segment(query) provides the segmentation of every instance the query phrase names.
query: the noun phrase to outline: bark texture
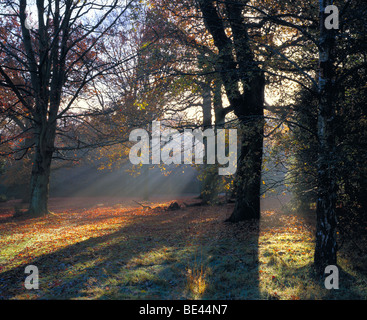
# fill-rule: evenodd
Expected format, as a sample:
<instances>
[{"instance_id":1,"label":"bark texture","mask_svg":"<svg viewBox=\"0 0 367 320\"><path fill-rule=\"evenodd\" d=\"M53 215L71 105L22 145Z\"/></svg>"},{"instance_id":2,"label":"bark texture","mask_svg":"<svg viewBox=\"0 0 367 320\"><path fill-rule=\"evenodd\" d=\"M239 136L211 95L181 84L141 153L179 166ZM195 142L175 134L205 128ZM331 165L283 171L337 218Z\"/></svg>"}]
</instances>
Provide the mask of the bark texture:
<instances>
[{"instance_id":1,"label":"bark texture","mask_svg":"<svg viewBox=\"0 0 367 320\"><path fill-rule=\"evenodd\" d=\"M318 126L319 152L318 161L318 186L317 207L316 211L317 217L316 244L314 258L315 267L318 272L323 273L327 265L336 265L337 261L337 252L336 229L337 225L336 212L336 198L337 186L335 172L335 139L333 129L335 121L335 111L333 105L333 95L335 94L333 88L334 69L333 56L333 49L335 40L335 31L326 29L325 24L325 7L333 2L329 0L319 0L320 12L320 42L319 61L320 65L319 78L319 93Z\"/></svg>"}]
</instances>

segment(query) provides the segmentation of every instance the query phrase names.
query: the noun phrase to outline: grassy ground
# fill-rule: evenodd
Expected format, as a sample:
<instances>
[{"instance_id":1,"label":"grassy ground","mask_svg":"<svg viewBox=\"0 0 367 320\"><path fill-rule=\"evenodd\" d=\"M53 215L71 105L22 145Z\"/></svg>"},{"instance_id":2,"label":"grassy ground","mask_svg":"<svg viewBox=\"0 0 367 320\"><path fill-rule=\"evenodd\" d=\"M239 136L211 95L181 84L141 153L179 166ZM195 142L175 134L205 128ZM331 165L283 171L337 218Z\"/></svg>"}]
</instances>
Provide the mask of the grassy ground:
<instances>
[{"instance_id":1,"label":"grassy ground","mask_svg":"<svg viewBox=\"0 0 367 320\"><path fill-rule=\"evenodd\" d=\"M253 223L228 224L222 223L232 210L233 206L189 207L174 211L165 211L170 202L162 201L151 203L152 210L143 210L131 200L86 204L82 198L77 205L59 201L52 207L53 214L43 218L16 221L11 219L12 207L2 206L0 224L0 299L367 299L367 277L364 267L355 261L366 261L364 256L356 259L353 255L340 252L340 290L326 290L322 279L315 277L312 270L312 260L314 245L313 218L264 210L260 226ZM25 267L31 264L38 267L40 276L39 290L28 290L24 289Z\"/></svg>"}]
</instances>

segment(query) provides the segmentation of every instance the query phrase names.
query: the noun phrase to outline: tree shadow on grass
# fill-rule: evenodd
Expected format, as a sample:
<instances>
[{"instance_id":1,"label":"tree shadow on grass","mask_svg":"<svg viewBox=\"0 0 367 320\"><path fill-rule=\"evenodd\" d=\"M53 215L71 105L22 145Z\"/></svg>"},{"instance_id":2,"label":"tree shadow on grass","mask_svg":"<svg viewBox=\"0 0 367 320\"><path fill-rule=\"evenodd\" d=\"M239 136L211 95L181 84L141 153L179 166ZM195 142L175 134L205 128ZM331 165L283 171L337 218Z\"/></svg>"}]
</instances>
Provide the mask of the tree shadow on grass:
<instances>
[{"instance_id":1,"label":"tree shadow on grass","mask_svg":"<svg viewBox=\"0 0 367 320\"><path fill-rule=\"evenodd\" d=\"M216 299L255 300L260 299L259 286L259 253L258 249L259 233L259 221L247 221L235 224L230 223L226 225L223 236L216 237L211 241L211 245L206 247L206 262L210 272L207 290L203 296L206 299Z\"/></svg>"},{"instance_id":2,"label":"tree shadow on grass","mask_svg":"<svg viewBox=\"0 0 367 320\"><path fill-rule=\"evenodd\" d=\"M27 265L33 264L39 268L40 284L39 290L28 290L24 289L25 269L26 265L22 265L9 271L0 273L0 299L193 299L259 299L258 284L258 226L248 223L243 223L236 225L223 223L225 216L215 214L216 207L207 207L198 216L197 210L183 209L178 211L133 217L130 224L110 234L89 239L31 260ZM196 281L200 273L194 273L201 268L204 282Z\"/></svg>"}]
</instances>

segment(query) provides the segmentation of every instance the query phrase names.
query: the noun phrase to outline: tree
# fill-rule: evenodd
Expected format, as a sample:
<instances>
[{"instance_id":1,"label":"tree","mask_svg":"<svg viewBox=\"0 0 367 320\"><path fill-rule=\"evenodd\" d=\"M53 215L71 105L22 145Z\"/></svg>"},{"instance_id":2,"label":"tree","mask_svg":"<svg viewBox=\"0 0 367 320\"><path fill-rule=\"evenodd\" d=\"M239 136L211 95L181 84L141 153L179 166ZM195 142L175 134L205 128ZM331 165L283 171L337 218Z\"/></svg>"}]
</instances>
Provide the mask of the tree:
<instances>
[{"instance_id":1,"label":"tree","mask_svg":"<svg viewBox=\"0 0 367 320\"><path fill-rule=\"evenodd\" d=\"M238 161L236 180L236 202L234 211L228 221L235 222L248 219L260 219L260 194L263 142L264 118L264 97L265 79L262 71L255 59L249 40L248 28L243 21L243 14L244 6L249 1L240 1L236 2L224 1L223 5L215 5L213 1L198 1L204 22L218 50L218 57L215 70L220 74L231 108L240 121L243 132L240 157ZM219 11L226 16L226 21L220 18ZM231 33L231 37L227 36L226 30L229 26ZM242 88L238 87L240 82Z\"/></svg>"},{"instance_id":2,"label":"tree","mask_svg":"<svg viewBox=\"0 0 367 320\"><path fill-rule=\"evenodd\" d=\"M2 8L1 15L3 19L1 25L2 30L0 78L0 84L13 94L15 100L10 109L23 124L27 120L30 125L21 129L23 133L27 131L32 133L32 143L24 147L24 151L34 150L30 187L31 191L29 210L29 215L43 215L48 213L48 205L49 183L51 164L56 148L55 142L61 121L71 116L71 110L80 97L88 97L88 87L92 82L111 71L115 66L121 64L121 61L108 62L103 60L103 40L106 35L113 35L114 28L122 19L134 1L128 1L122 5L118 0L109 1L103 4L96 1L83 2L68 0L63 1L59 0L51 1L37 0L35 4L23 0L15 1L5 0L1 2ZM33 22L29 10L37 13ZM22 79L14 77L15 73L22 74Z\"/></svg>"},{"instance_id":3,"label":"tree","mask_svg":"<svg viewBox=\"0 0 367 320\"><path fill-rule=\"evenodd\" d=\"M298 46L304 51L297 54L292 48L292 55L273 47L274 53L281 57L285 63L284 67L278 68L280 76L291 80L299 85L295 92L297 99L288 99L288 105L282 105L285 122L292 131L291 137L282 137L283 146L290 144L295 158L286 161L292 166L288 173L298 182L293 187L298 197L306 204L315 201L317 209L317 226L315 256L315 265L319 272L323 273L326 265L336 264L337 238L336 228L343 228L337 224L337 211L343 220L346 211L351 211L353 201L354 211L363 205L363 201L358 201L356 196L350 196L359 186L363 189L365 156L361 156L365 148L364 139L365 135L364 114L360 106L364 97L363 90L365 63L365 33L360 31L365 29L366 24L364 15L366 8L361 4L353 4L349 1L344 3L338 2L340 17L340 30L329 28L330 14L323 11L333 2L320 2L320 16L318 21L309 20L310 24L303 26L297 21L283 22L276 18L276 23L300 31L304 38L294 39L291 47ZM312 27L318 22L318 30ZM307 16L302 12L303 20ZM300 74L306 77L300 78Z\"/></svg>"},{"instance_id":4,"label":"tree","mask_svg":"<svg viewBox=\"0 0 367 320\"><path fill-rule=\"evenodd\" d=\"M365 139L366 135L365 114L362 107L365 103L365 72L366 58L365 33L361 32L366 26L365 12L367 8L363 5L347 2L340 6L340 30L325 29L325 21L330 14L320 16L320 33L316 33L320 39L319 43L320 75L317 90L309 91L302 89L299 93L292 121L299 125L293 131L292 137L295 159L292 174L294 178L298 180L294 187L297 197L302 200L309 210L309 203L315 203L317 208L317 227L315 255L315 267L323 274L326 265L336 264L338 244L341 235L350 238L352 234L360 234L364 227L364 197L357 196L365 192L365 167L366 161L365 152L366 148ZM337 240L337 230L339 235Z\"/></svg>"},{"instance_id":5,"label":"tree","mask_svg":"<svg viewBox=\"0 0 367 320\"><path fill-rule=\"evenodd\" d=\"M320 3L320 26L319 59L320 70L319 71L319 94L318 117L318 138L319 142L318 171L318 181L317 204L316 212L317 218L316 243L314 260L316 268L323 272L327 265L335 265L337 260L336 256L337 252L336 231L337 222L336 219L336 193L337 187L335 173L335 156L336 150L335 146L334 123L335 116L334 99L334 90L333 79L335 75L334 64L334 60L335 30L327 28L325 23L327 15L324 9L333 2L332 1L322 0Z\"/></svg>"}]
</instances>

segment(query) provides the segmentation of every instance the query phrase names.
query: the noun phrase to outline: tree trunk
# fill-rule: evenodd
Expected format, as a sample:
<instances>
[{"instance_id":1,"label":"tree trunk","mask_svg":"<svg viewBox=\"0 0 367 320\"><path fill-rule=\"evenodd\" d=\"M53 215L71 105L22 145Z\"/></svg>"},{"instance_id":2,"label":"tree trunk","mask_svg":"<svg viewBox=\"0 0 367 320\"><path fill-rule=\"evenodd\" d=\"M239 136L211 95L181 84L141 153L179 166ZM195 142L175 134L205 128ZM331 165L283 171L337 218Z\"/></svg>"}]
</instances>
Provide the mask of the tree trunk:
<instances>
[{"instance_id":1,"label":"tree trunk","mask_svg":"<svg viewBox=\"0 0 367 320\"><path fill-rule=\"evenodd\" d=\"M55 128L49 130L39 130L42 132L36 136L38 136L35 152L30 185L31 193L28 214L32 216L43 216L48 214L49 185L51 169L51 164L54 147Z\"/></svg>"},{"instance_id":2,"label":"tree trunk","mask_svg":"<svg viewBox=\"0 0 367 320\"><path fill-rule=\"evenodd\" d=\"M211 91L210 82L207 80L206 82L202 84L202 95L203 101L202 105L203 117L203 124L204 130L212 127L212 104Z\"/></svg>"},{"instance_id":3,"label":"tree trunk","mask_svg":"<svg viewBox=\"0 0 367 320\"><path fill-rule=\"evenodd\" d=\"M264 112L263 108L264 102L264 89L265 85L264 76L261 71L258 76L254 78L251 84L251 88L244 94L244 107L240 110L252 110L250 114L243 113L237 115L241 121L243 131L242 136L240 158L239 156L235 185L235 190L236 202L234 211L227 221L232 222L237 222L245 220L260 219L260 196L263 149L264 127Z\"/></svg>"},{"instance_id":4,"label":"tree trunk","mask_svg":"<svg viewBox=\"0 0 367 320\"><path fill-rule=\"evenodd\" d=\"M317 208L316 210L317 218L316 243L314 257L315 268L320 273L324 273L325 267L329 265L336 265L337 261L337 252L336 229L337 224L336 213L336 198L337 186L335 174L335 141L333 127L334 122L333 93L333 82L334 72L332 52L335 36L333 30L329 30L325 28L325 6L332 4L332 1L324 0L320 0L320 58L319 88L318 133L319 146L318 167L318 185Z\"/></svg>"},{"instance_id":5,"label":"tree trunk","mask_svg":"<svg viewBox=\"0 0 367 320\"><path fill-rule=\"evenodd\" d=\"M336 185L334 177L332 175L333 171L326 167L321 167L318 175L319 183L319 187L317 205L316 213L317 215L317 220L316 243L314 257L315 268L321 273L324 273L325 267L329 265L337 265L337 251L336 230L337 224L335 202L336 204Z\"/></svg>"},{"instance_id":6,"label":"tree trunk","mask_svg":"<svg viewBox=\"0 0 367 320\"><path fill-rule=\"evenodd\" d=\"M218 201L219 185L220 178L218 175L218 169L216 165L206 163L206 155L205 153L204 170L203 168L204 175L201 194L200 195L203 204L214 204ZM212 127L212 95L211 93L212 89L210 85L210 80L206 80L206 81L202 86L202 92L203 102L202 106L203 114L203 124L204 130ZM216 101L215 100L215 95L213 95L213 107L215 108ZM205 150L207 150L207 142L205 139L204 142Z\"/></svg>"},{"instance_id":7,"label":"tree trunk","mask_svg":"<svg viewBox=\"0 0 367 320\"><path fill-rule=\"evenodd\" d=\"M219 128L224 127L225 123L226 115L226 111L224 107L223 108L222 95L222 84L221 80L217 78L214 83L213 94L213 103L215 118L215 124L216 128Z\"/></svg>"},{"instance_id":8,"label":"tree trunk","mask_svg":"<svg viewBox=\"0 0 367 320\"><path fill-rule=\"evenodd\" d=\"M150 192L149 187L150 189L149 180L150 182L149 176L150 172L149 171L149 164L143 164L143 176L144 180L143 193L143 200L148 201L149 199Z\"/></svg>"},{"instance_id":9,"label":"tree trunk","mask_svg":"<svg viewBox=\"0 0 367 320\"><path fill-rule=\"evenodd\" d=\"M250 45L247 27L244 23L244 18L242 14L243 4L229 1L224 1L228 18L225 22L219 13L213 0L202 0L198 1L206 27L212 36L215 44L219 51L216 69L220 75L223 84L231 107L244 129L240 157L237 168L236 185L236 204L235 209L228 221L235 222L252 219L260 219L260 194L264 120L264 92L265 84L263 72L259 69ZM232 38L227 37L226 26L228 22L232 32ZM238 83L242 83L242 94Z\"/></svg>"},{"instance_id":10,"label":"tree trunk","mask_svg":"<svg viewBox=\"0 0 367 320\"><path fill-rule=\"evenodd\" d=\"M235 193L236 199L235 208L231 216L227 221L232 222L237 222L245 220L260 219L260 198L261 176L263 149L263 120L260 120L253 124L246 126L245 131L247 131L242 136L242 140L241 153L238 162L238 167L235 184Z\"/></svg>"}]
</instances>

